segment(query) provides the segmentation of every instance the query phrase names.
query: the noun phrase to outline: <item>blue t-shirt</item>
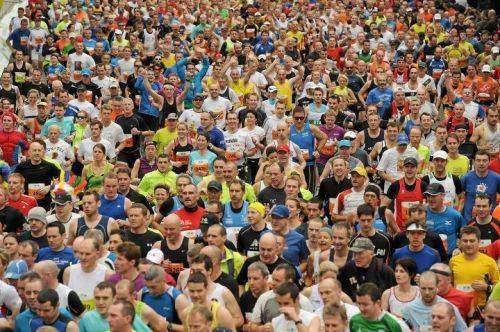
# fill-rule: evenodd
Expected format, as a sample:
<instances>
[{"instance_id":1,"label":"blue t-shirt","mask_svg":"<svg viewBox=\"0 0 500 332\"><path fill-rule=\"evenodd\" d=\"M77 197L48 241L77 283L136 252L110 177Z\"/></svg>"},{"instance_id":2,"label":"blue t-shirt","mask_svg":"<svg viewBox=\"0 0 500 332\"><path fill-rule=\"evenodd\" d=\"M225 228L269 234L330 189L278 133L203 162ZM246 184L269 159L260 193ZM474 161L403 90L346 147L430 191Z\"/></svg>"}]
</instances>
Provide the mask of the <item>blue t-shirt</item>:
<instances>
[{"instance_id":1,"label":"blue t-shirt","mask_svg":"<svg viewBox=\"0 0 500 332\"><path fill-rule=\"evenodd\" d=\"M72 248L66 247L62 250L57 252L52 250L50 247L40 248L35 262L38 262L46 260L51 260L55 262L61 271L71 264L75 264L76 260Z\"/></svg>"},{"instance_id":2,"label":"blue t-shirt","mask_svg":"<svg viewBox=\"0 0 500 332\"><path fill-rule=\"evenodd\" d=\"M28 54L28 41L31 33L29 29L25 29L19 28L11 32L7 39L12 41L12 46L15 50L19 50L25 52L23 53Z\"/></svg>"},{"instance_id":3,"label":"blue t-shirt","mask_svg":"<svg viewBox=\"0 0 500 332\"><path fill-rule=\"evenodd\" d=\"M460 228L466 225L466 222L462 215L453 208L447 206L443 212L439 213L433 213L427 206L426 213L426 223L429 229L430 230L437 234L443 234L447 236L447 253L450 257L457 245L457 241Z\"/></svg>"},{"instance_id":4,"label":"blue t-shirt","mask_svg":"<svg viewBox=\"0 0 500 332\"><path fill-rule=\"evenodd\" d=\"M387 233L387 225L380 219L375 219L374 224L373 222L373 227L378 230L382 232ZM360 227L359 223L356 223L355 225L355 229L358 233L360 231Z\"/></svg>"},{"instance_id":5,"label":"blue t-shirt","mask_svg":"<svg viewBox=\"0 0 500 332\"><path fill-rule=\"evenodd\" d=\"M417 252L411 251L408 245L404 246L404 247L396 249L393 255L392 260L392 266L394 267L396 261L402 258L406 257L410 257L415 261L417 265L417 269L419 274L428 270L429 270L432 265L440 262L440 258L439 254L436 250L425 245L421 251Z\"/></svg>"},{"instance_id":6,"label":"blue t-shirt","mask_svg":"<svg viewBox=\"0 0 500 332\"><path fill-rule=\"evenodd\" d=\"M411 323L415 331L420 331L420 328L426 326L432 326L432 320L431 316L432 312L432 306L428 306L423 303L421 298L419 297L408 304L403 310L403 319ZM453 306L454 311L456 320L454 331L459 332L465 331L468 328L456 306ZM436 298L436 302L445 302L450 303L442 297L438 296Z\"/></svg>"},{"instance_id":7,"label":"blue t-shirt","mask_svg":"<svg viewBox=\"0 0 500 332\"><path fill-rule=\"evenodd\" d=\"M479 178L475 171L470 171L461 178L462 186L465 193L465 203L463 211L464 218L468 221L472 219L472 209L474 205L475 198L477 194L486 194L490 197L492 202L496 202L496 194L500 192L500 176L496 172L492 171L488 171L487 177ZM492 208L495 208L495 204L492 204Z\"/></svg>"},{"instance_id":8,"label":"blue t-shirt","mask_svg":"<svg viewBox=\"0 0 500 332\"><path fill-rule=\"evenodd\" d=\"M15 317L15 332L23 332L30 331L30 324L32 320L38 316L37 314L29 309L27 309ZM60 314L70 320L73 320L73 316L71 314L68 310L64 308L60 308L59 310Z\"/></svg>"},{"instance_id":9,"label":"blue t-shirt","mask_svg":"<svg viewBox=\"0 0 500 332\"><path fill-rule=\"evenodd\" d=\"M291 263L295 266L297 266L309 256L309 252L304 236L294 230L290 230L285 236L285 247L282 255L284 259L288 260Z\"/></svg>"},{"instance_id":10,"label":"blue t-shirt","mask_svg":"<svg viewBox=\"0 0 500 332\"><path fill-rule=\"evenodd\" d=\"M377 88L373 88L368 94L366 101L367 105L373 104L377 105L380 117L383 119L387 120L390 116L391 103L393 99L393 90L390 88L383 89ZM381 103L381 105L377 104Z\"/></svg>"},{"instance_id":11,"label":"blue t-shirt","mask_svg":"<svg viewBox=\"0 0 500 332\"><path fill-rule=\"evenodd\" d=\"M247 219L247 215L249 203L247 201L243 201L243 205L239 212L235 212L231 207L231 202L226 203L224 206L224 210L223 225L226 227L243 227L248 225L249 223Z\"/></svg>"}]
</instances>

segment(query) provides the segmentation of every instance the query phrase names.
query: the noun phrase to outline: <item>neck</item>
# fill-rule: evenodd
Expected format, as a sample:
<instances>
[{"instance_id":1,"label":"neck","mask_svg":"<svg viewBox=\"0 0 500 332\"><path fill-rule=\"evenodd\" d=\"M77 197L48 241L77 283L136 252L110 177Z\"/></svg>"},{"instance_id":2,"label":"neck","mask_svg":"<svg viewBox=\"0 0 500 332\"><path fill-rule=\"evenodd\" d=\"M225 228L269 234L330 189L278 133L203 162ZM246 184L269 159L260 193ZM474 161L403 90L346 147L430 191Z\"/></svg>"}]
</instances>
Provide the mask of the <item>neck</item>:
<instances>
[{"instance_id":1,"label":"neck","mask_svg":"<svg viewBox=\"0 0 500 332\"><path fill-rule=\"evenodd\" d=\"M348 255L348 252L349 250L347 246L339 250L335 250L335 256L342 257L344 257Z\"/></svg>"},{"instance_id":2,"label":"neck","mask_svg":"<svg viewBox=\"0 0 500 332\"><path fill-rule=\"evenodd\" d=\"M480 171L476 169L476 173L478 177L486 177L488 173L488 172L487 168L485 171Z\"/></svg>"},{"instance_id":3,"label":"neck","mask_svg":"<svg viewBox=\"0 0 500 332\"><path fill-rule=\"evenodd\" d=\"M415 177L409 178L408 179L405 175L404 179L405 183L409 185L411 185L415 183L416 182L416 178Z\"/></svg>"},{"instance_id":4,"label":"neck","mask_svg":"<svg viewBox=\"0 0 500 332\"><path fill-rule=\"evenodd\" d=\"M365 237L369 237L373 236L376 232L375 228L371 228L367 230L361 230L360 233L362 235Z\"/></svg>"},{"instance_id":5,"label":"neck","mask_svg":"<svg viewBox=\"0 0 500 332\"><path fill-rule=\"evenodd\" d=\"M398 286L401 291L405 292L409 292L412 288L412 286L410 282L407 282L403 284L399 284Z\"/></svg>"},{"instance_id":6,"label":"neck","mask_svg":"<svg viewBox=\"0 0 500 332\"><path fill-rule=\"evenodd\" d=\"M453 151L455 152L448 152L448 156L453 157L451 158L455 159L457 158L459 154L458 151Z\"/></svg>"},{"instance_id":7,"label":"neck","mask_svg":"<svg viewBox=\"0 0 500 332\"><path fill-rule=\"evenodd\" d=\"M121 275L123 279L126 279L130 281L134 281L137 277L139 273L136 268L132 268Z\"/></svg>"},{"instance_id":8,"label":"neck","mask_svg":"<svg viewBox=\"0 0 500 332\"><path fill-rule=\"evenodd\" d=\"M343 175L339 176L334 174L334 180L335 178L336 182L340 182L344 180L345 179L345 175Z\"/></svg>"},{"instance_id":9,"label":"neck","mask_svg":"<svg viewBox=\"0 0 500 332\"><path fill-rule=\"evenodd\" d=\"M440 213L444 212L444 211L446 208L446 206L445 206L441 204L441 205L436 206L435 208L431 208L429 207L430 210L435 213Z\"/></svg>"},{"instance_id":10,"label":"neck","mask_svg":"<svg viewBox=\"0 0 500 332\"><path fill-rule=\"evenodd\" d=\"M231 207L237 209L243 208L242 207L244 202L243 201L239 201L235 202L231 201Z\"/></svg>"},{"instance_id":11,"label":"neck","mask_svg":"<svg viewBox=\"0 0 500 332\"><path fill-rule=\"evenodd\" d=\"M100 216L98 212L97 211L91 214L87 215L84 216L84 217L87 222L94 222L98 220L99 220Z\"/></svg>"},{"instance_id":12,"label":"neck","mask_svg":"<svg viewBox=\"0 0 500 332\"><path fill-rule=\"evenodd\" d=\"M479 254L480 253L476 252L472 254L468 254L464 252L464 258L468 260L472 260L476 259Z\"/></svg>"},{"instance_id":13,"label":"neck","mask_svg":"<svg viewBox=\"0 0 500 332\"><path fill-rule=\"evenodd\" d=\"M268 287L266 285L266 287L259 291L260 292L254 293L252 290L252 295L256 298L257 298L261 297L259 296L268 291Z\"/></svg>"},{"instance_id":14,"label":"neck","mask_svg":"<svg viewBox=\"0 0 500 332\"><path fill-rule=\"evenodd\" d=\"M143 234L147 232L147 227L148 226L144 225L136 228L131 228L131 233L136 234Z\"/></svg>"},{"instance_id":15,"label":"neck","mask_svg":"<svg viewBox=\"0 0 500 332\"><path fill-rule=\"evenodd\" d=\"M45 233L45 228L41 228L41 229L35 232L36 231L31 231L32 236L36 238L43 236Z\"/></svg>"},{"instance_id":16,"label":"neck","mask_svg":"<svg viewBox=\"0 0 500 332\"><path fill-rule=\"evenodd\" d=\"M488 216L482 217L477 216L476 219L477 223L481 225L484 225L490 223L492 219L492 216L490 215L486 215Z\"/></svg>"},{"instance_id":17,"label":"neck","mask_svg":"<svg viewBox=\"0 0 500 332\"><path fill-rule=\"evenodd\" d=\"M424 245L422 242L421 244L420 244L416 247L414 247L414 246L410 244L409 247L410 251L415 252L419 252L423 249Z\"/></svg>"},{"instance_id":18,"label":"neck","mask_svg":"<svg viewBox=\"0 0 500 332\"><path fill-rule=\"evenodd\" d=\"M124 190L122 190L118 189L118 193L124 196L128 195L128 194L130 191L130 187L128 187Z\"/></svg>"},{"instance_id":19,"label":"neck","mask_svg":"<svg viewBox=\"0 0 500 332\"><path fill-rule=\"evenodd\" d=\"M259 222L255 224L251 224L251 228L256 231L260 231L264 229L266 226L266 224L264 220L263 220L259 221Z\"/></svg>"},{"instance_id":20,"label":"neck","mask_svg":"<svg viewBox=\"0 0 500 332\"><path fill-rule=\"evenodd\" d=\"M97 261L95 261L93 265L89 267L85 268L81 265L81 268L83 272L90 273L94 271L96 269L97 265Z\"/></svg>"},{"instance_id":21,"label":"neck","mask_svg":"<svg viewBox=\"0 0 500 332\"><path fill-rule=\"evenodd\" d=\"M11 200L15 201L19 200L22 194L21 192L15 192L17 193L12 193L9 195Z\"/></svg>"}]
</instances>

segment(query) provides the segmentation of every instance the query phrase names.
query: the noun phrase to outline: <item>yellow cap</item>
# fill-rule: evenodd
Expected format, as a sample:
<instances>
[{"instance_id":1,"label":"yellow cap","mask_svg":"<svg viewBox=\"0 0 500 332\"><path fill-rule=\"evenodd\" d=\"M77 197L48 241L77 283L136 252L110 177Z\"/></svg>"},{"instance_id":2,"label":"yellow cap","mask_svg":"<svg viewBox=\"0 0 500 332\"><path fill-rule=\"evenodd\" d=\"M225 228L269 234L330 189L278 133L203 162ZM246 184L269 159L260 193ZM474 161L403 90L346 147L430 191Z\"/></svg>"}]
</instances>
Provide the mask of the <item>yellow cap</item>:
<instances>
[{"instance_id":1,"label":"yellow cap","mask_svg":"<svg viewBox=\"0 0 500 332\"><path fill-rule=\"evenodd\" d=\"M250 209L251 208L255 210L263 217L265 216L265 209L264 205L259 202L254 202L250 204L248 208Z\"/></svg>"},{"instance_id":2,"label":"yellow cap","mask_svg":"<svg viewBox=\"0 0 500 332\"><path fill-rule=\"evenodd\" d=\"M350 173L354 173L354 172L364 177L368 177L366 169L362 166L358 166L356 167L352 170L351 171Z\"/></svg>"}]
</instances>

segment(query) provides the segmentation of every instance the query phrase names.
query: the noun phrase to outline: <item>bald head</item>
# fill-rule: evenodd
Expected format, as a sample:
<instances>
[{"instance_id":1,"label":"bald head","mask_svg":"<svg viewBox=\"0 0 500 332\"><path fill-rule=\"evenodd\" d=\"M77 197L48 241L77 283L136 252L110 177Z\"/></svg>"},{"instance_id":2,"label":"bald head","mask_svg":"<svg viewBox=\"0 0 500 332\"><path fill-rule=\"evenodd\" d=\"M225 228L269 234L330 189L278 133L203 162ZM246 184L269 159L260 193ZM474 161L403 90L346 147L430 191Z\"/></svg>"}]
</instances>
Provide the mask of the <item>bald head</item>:
<instances>
[{"instance_id":1,"label":"bald head","mask_svg":"<svg viewBox=\"0 0 500 332\"><path fill-rule=\"evenodd\" d=\"M134 295L135 290L134 288L134 284L132 281L125 279L121 279L123 280L118 281L115 286L116 290L116 295L117 299L120 299L127 300Z\"/></svg>"},{"instance_id":2,"label":"bald head","mask_svg":"<svg viewBox=\"0 0 500 332\"><path fill-rule=\"evenodd\" d=\"M325 278L320 282L318 286L318 290L319 294L325 305L332 303L340 303L341 287L339 283L336 279L330 278Z\"/></svg>"},{"instance_id":3,"label":"bald head","mask_svg":"<svg viewBox=\"0 0 500 332\"><path fill-rule=\"evenodd\" d=\"M211 245L203 247L200 251L200 253L207 255L211 259L214 266L220 264L222 255L222 254L221 250L218 247Z\"/></svg>"},{"instance_id":4,"label":"bald head","mask_svg":"<svg viewBox=\"0 0 500 332\"><path fill-rule=\"evenodd\" d=\"M260 237L259 242L259 246L266 245L264 246L272 245L270 246L277 245L277 240L275 235L269 232L267 232Z\"/></svg>"},{"instance_id":5,"label":"bald head","mask_svg":"<svg viewBox=\"0 0 500 332\"><path fill-rule=\"evenodd\" d=\"M34 268L39 274L44 275L50 274L52 276L57 277L58 273L59 273L59 269L57 265L54 261L50 260L45 260L35 264Z\"/></svg>"}]
</instances>

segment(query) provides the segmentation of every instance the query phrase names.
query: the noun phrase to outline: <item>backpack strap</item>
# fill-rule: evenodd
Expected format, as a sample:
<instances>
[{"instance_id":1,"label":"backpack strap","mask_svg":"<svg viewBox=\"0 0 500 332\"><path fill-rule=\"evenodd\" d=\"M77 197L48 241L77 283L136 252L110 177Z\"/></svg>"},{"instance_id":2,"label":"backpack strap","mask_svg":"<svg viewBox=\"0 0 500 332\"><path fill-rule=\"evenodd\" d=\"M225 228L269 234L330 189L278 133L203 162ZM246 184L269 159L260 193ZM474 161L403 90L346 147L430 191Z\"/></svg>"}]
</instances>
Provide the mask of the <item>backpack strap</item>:
<instances>
[{"instance_id":1,"label":"backpack strap","mask_svg":"<svg viewBox=\"0 0 500 332\"><path fill-rule=\"evenodd\" d=\"M234 253L233 256L230 260L227 260L228 270L228 275L234 279L235 278L234 273Z\"/></svg>"}]
</instances>

